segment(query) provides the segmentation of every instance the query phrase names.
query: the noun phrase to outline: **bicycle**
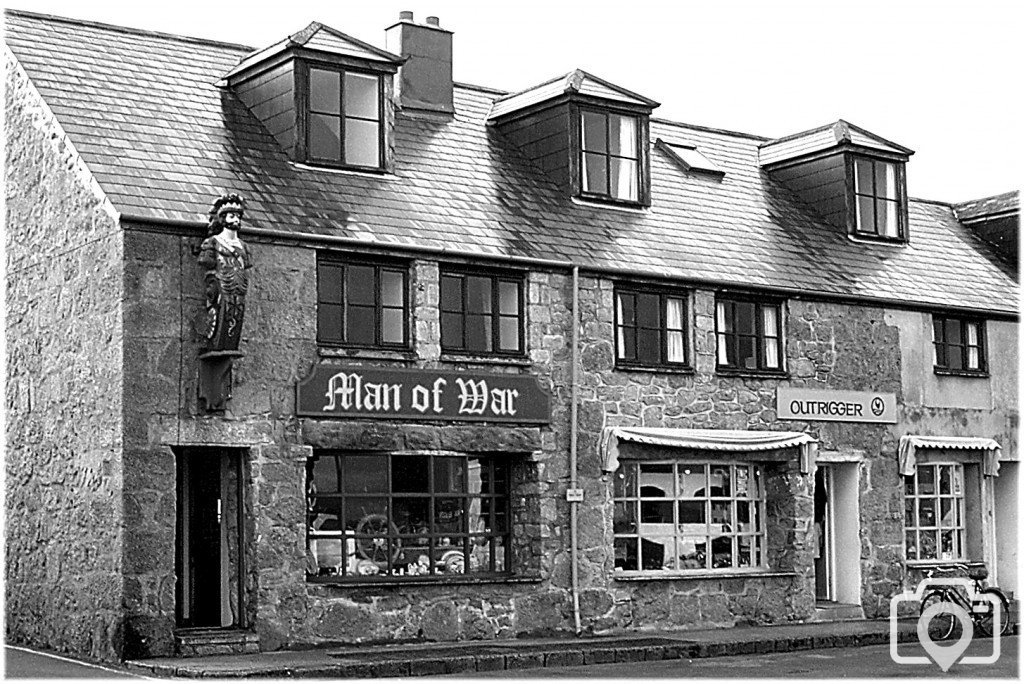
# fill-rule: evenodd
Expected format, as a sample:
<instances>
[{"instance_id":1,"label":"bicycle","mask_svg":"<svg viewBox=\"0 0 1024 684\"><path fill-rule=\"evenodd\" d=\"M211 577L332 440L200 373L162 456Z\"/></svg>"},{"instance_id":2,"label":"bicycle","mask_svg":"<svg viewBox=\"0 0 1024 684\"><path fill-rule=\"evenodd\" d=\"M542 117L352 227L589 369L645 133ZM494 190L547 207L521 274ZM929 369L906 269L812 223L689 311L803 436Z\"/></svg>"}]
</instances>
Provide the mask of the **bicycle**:
<instances>
[{"instance_id":1,"label":"bicycle","mask_svg":"<svg viewBox=\"0 0 1024 684\"><path fill-rule=\"evenodd\" d=\"M926 578L930 579L933 573L951 574L961 570L973 582L974 592L968 596L963 586L947 585L935 585L928 589L921 602L921 615L933 605L939 603L950 603L959 606L970 615L976 631L986 636L1009 634L1010 628L1010 605L1005 595L998 587L984 587L984 581L989 576L986 567L972 567L959 563L947 568L937 568L927 573ZM953 612L939 612L932 617L928 625L929 636L934 640L948 639L953 635L959 622ZM1000 605L998 630L994 630L992 604L997 601ZM981 597L988 594L991 600Z\"/></svg>"}]
</instances>

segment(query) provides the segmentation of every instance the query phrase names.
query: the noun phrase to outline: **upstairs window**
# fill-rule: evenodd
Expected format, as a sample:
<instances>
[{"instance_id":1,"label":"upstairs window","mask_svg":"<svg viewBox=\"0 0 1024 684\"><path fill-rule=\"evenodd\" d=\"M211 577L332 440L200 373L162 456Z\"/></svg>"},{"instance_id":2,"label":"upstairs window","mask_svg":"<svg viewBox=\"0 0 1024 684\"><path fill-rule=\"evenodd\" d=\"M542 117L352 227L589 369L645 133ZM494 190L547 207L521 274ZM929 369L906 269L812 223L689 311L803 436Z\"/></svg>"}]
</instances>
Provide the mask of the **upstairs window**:
<instances>
[{"instance_id":1,"label":"upstairs window","mask_svg":"<svg viewBox=\"0 0 1024 684\"><path fill-rule=\"evenodd\" d=\"M511 274L491 274L479 272L450 270L446 269L441 272L441 345L444 352L471 353L508 356L518 356L524 354L523 276Z\"/></svg>"},{"instance_id":2,"label":"upstairs window","mask_svg":"<svg viewBox=\"0 0 1024 684\"><path fill-rule=\"evenodd\" d=\"M688 367L686 312L686 298L682 293L667 293L631 287L616 287L616 357L618 366L667 366Z\"/></svg>"},{"instance_id":3,"label":"upstairs window","mask_svg":"<svg viewBox=\"0 0 1024 684\"><path fill-rule=\"evenodd\" d=\"M955 317L934 315L933 323L934 367L937 372L965 374L983 374L987 371L984 337L984 322Z\"/></svg>"},{"instance_id":4,"label":"upstairs window","mask_svg":"<svg viewBox=\"0 0 1024 684\"><path fill-rule=\"evenodd\" d=\"M641 165L638 117L595 110L580 109L580 150L581 168L580 189L582 197L630 203L640 203Z\"/></svg>"},{"instance_id":5,"label":"upstairs window","mask_svg":"<svg viewBox=\"0 0 1024 684\"><path fill-rule=\"evenodd\" d=\"M854 232L860 236L876 237L896 240L904 238L903 220L904 210L902 172L902 166L892 162L865 158L852 159L853 170Z\"/></svg>"},{"instance_id":6,"label":"upstairs window","mask_svg":"<svg viewBox=\"0 0 1024 684\"><path fill-rule=\"evenodd\" d=\"M719 297L716 303L717 364L719 370L743 372L782 372L782 361L781 306L775 303Z\"/></svg>"},{"instance_id":7,"label":"upstairs window","mask_svg":"<svg viewBox=\"0 0 1024 684\"><path fill-rule=\"evenodd\" d=\"M335 166L380 169L382 165L382 78L376 74L343 70L319 66L309 66L306 73L305 159L311 163Z\"/></svg>"},{"instance_id":8,"label":"upstairs window","mask_svg":"<svg viewBox=\"0 0 1024 684\"><path fill-rule=\"evenodd\" d=\"M345 260L327 255L318 255L317 268L318 290L317 313L317 340L319 344L369 348L404 349L408 348L408 269L403 265Z\"/></svg>"}]
</instances>

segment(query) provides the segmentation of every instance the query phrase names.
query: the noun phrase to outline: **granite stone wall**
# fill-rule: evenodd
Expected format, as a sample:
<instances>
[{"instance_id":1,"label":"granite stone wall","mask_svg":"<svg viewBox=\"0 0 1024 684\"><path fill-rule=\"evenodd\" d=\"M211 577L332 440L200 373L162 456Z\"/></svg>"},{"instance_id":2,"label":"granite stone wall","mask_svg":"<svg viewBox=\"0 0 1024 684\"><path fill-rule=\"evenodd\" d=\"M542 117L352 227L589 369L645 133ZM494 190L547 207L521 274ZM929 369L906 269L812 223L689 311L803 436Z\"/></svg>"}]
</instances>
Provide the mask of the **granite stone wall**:
<instances>
[{"instance_id":1,"label":"granite stone wall","mask_svg":"<svg viewBox=\"0 0 1024 684\"><path fill-rule=\"evenodd\" d=\"M564 497L569 478L571 277L566 273L530 272L527 285L527 359L514 361L447 356L440 351L438 262L413 259L411 273L413 346L409 353L318 349L315 340L315 251L307 247L251 242L256 263L232 398L223 415L203 414L195 402L198 346L192 323L200 308L200 272L193 262L198 239L132 231L128 237L128 281L135 301L126 314L126 345L145 351L126 355L126 395L134 409L127 426L125 459L133 468L131 498L160 503L155 514L127 524L137 539L125 547L134 577L130 623L152 654L168 653L174 608L165 590L173 570L173 465L176 449L211 443L245 450L252 518L248 607L263 650L318 643L487 638L572 632L569 506ZM902 503L893 426L779 420L774 407L777 387L892 392L901 398L900 333L877 308L791 299L784 305L786 376L780 377L731 376L715 373L714 292L698 288L690 294L692 371L676 372L615 369L613 281L584 276L580 293L579 485L585 494L578 514L582 625L585 632L600 633L794 621L809 618L814 611L813 476L798 472L795 458L767 466L769 567L765 573L628 581L613 577L611 480L603 471L598 439L605 426L640 426L801 431L819 438L821 450L861 452L860 485L862 604L868 616L885 616L891 596L901 590L905 572L902 548ZM403 450L451 449L505 454L514 461L515 582L348 587L305 582L304 463L314 449ZM413 367L537 374L552 394L552 423L541 428L295 419L294 386L318 361L404 368Z\"/></svg>"},{"instance_id":2,"label":"granite stone wall","mask_svg":"<svg viewBox=\"0 0 1024 684\"><path fill-rule=\"evenodd\" d=\"M37 91L7 51L5 59L6 188L7 328L5 546L6 638L9 643L30 645L104 660L117 659L122 648L122 445L123 423L120 367L122 359L122 234L114 210Z\"/></svg>"}]
</instances>

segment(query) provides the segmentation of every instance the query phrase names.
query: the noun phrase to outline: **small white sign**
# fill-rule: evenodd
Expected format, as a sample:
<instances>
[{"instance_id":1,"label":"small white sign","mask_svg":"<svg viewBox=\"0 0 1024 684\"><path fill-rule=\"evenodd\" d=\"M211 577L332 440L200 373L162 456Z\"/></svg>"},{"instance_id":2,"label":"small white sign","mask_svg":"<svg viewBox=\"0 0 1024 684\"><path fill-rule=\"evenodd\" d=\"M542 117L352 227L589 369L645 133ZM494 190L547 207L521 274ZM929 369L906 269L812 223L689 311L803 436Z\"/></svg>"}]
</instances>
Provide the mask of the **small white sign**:
<instances>
[{"instance_id":1,"label":"small white sign","mask_svg":"<svg viewBox=\"0 0 1024 684\"><path fill-rule=\"evenodd\" d=\"M584 499L584 490L581 488L569 488L566 492L566 500L569 502L582 502Z\"/></svg>"},{"instance_id":2,"label":"small white sign","mask_svg":"<svg viewBox=\"0 0 1024 684\"><path fill-rule=\"evenodd\" d=\"M855 391L814 390L798 388L778 388L777 393L777 414L780 419L811 421L880 423L897 423L896 394Z\"/></svg>"}]
</instances>

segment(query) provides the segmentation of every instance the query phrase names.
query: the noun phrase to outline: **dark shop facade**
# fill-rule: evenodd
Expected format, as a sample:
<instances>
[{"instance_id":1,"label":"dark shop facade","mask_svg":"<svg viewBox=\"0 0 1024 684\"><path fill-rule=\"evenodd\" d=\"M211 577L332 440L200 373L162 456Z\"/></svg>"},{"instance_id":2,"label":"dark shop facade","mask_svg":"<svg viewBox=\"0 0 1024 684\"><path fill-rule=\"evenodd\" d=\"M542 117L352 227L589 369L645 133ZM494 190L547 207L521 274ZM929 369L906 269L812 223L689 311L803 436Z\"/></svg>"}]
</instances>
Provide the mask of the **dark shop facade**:
<instances>
[{"instance_id":1,"label":"dark shop facade","mask_svg":"<svg viewBox=\"0 0 1024 684\"><path fill-rule=\"evenodd\" d=\"M608 634L888 616L890 601L931 569L958 562L986 566L994 584L1017 589L1017 265L1009 243L990 236L1018 230L1017 193L961 204L907 198L914 151L842 120L775 140L658 119L656 101L579 69L515 94L452 81L452 32L404 12L378 47L316 22L261 49L10 10L6 15L7 227L7 640L102 658L280 650L311 645L471 640L558 634Z\"/></svg>"}]
</instances>

